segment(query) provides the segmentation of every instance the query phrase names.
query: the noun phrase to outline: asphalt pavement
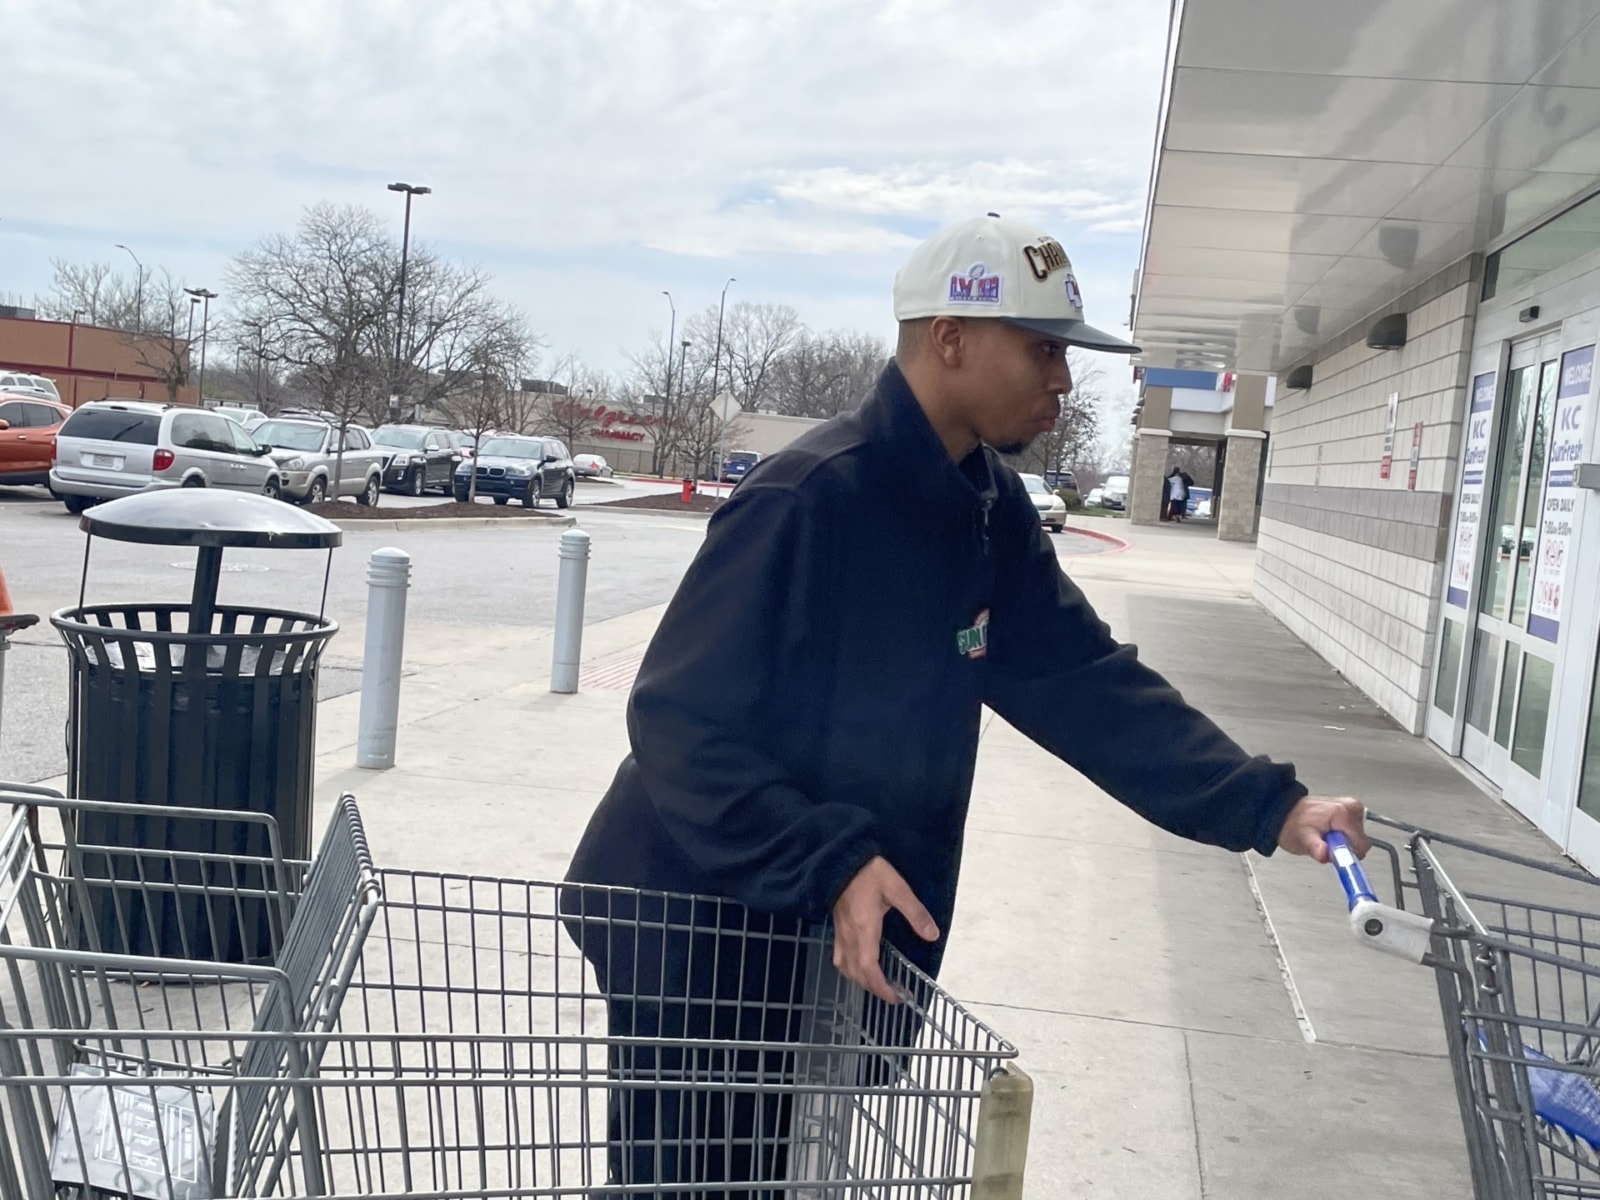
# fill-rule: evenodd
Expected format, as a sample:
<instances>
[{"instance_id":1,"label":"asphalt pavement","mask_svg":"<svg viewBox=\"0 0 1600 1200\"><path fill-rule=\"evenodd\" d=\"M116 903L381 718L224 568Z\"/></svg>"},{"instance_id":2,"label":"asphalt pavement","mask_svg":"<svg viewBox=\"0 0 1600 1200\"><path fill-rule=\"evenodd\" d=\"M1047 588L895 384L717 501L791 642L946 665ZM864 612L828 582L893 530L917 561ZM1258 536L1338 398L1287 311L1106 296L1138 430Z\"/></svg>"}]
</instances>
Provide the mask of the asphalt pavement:
<instances>
[{"instance_id":1,"label":"asphalt pavement","mask_svg":"<svg viewBox=\"0 0 1600 1200\"><path fill-rule=\"evenodd\" d=\"M319 686L323 700L359 689L367 561L374 550L392 545L412 554L413 574L408 599L408 629L451 632L467 648L487 630L502 628L546 629L553 625L561 523L516 522L504 527L365 530L352 520L332 557L321 551L232 551L225 554L219 601L326 613L342 626L325 655ZM0 562L17 609L42 616L77 603L81 583L87 603L127 599L148 602L186 602L192 586L195 551L94 540L85 577L86 536L78 528L78 520L39 488L0 488ZM581 483L573 516L592 537L585 623L601 622L667 602L702 540L706 520L688 515L592 506L599 502L675 491L674 486L622 480ZM0 727L0 779L34 782L65 771L66 657L62 641L46 621L12 640L7 662L3 723ZM1107 543L1067 533L1054 536L1062 556L1104 553ZM441 502L439 497L384 496L379 508L396 513Z\"/></svg>"}]
</instances>

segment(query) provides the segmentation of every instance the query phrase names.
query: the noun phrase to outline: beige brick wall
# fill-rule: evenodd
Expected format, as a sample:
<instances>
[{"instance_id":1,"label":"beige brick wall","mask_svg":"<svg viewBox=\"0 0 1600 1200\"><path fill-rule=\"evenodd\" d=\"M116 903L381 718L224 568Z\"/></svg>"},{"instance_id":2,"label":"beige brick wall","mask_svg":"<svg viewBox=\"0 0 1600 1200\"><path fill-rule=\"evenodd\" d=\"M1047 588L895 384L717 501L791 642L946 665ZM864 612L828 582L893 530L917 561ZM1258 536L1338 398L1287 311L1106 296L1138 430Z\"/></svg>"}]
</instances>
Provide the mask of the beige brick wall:
<instances>
[{"instance_id":1,"label":"beige brick wall","mask_svg":"<svg viewBox=\"0 0 1600 1200\"><path fill-rule=\"evenodd\" d=\"M1420 732L1425 714L1442 561L1453 501L1479 275L1477 258L1460 261L1336 339L1314 357L1314 384L1307 392L1278 391L1258 544L1256 590L1261 604L1412 732ZM1408 342L1398 351L1379 352L1365 347L1365 331L1376 317L1390 311L1408 312ZM1390 479L1380 478L1389 393L1399 393ZM1407 487L1415 422L1424 425L1415 491Z\"/></svg>"}]
</instances>

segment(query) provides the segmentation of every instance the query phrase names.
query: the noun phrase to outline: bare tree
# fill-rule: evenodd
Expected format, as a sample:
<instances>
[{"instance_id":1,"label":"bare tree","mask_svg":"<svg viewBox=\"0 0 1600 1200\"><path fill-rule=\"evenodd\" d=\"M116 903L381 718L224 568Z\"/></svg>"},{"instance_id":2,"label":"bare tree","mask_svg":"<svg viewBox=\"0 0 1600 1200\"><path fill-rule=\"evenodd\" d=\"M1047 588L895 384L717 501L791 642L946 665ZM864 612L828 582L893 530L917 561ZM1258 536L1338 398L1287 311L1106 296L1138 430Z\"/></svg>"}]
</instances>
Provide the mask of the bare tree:
<instances>
[{"instance_id":1,"label":"bare tree","mask_svg":"<svg viewBox=\"0 0 1600 1200\"><path fill-rule=\"evenodd\" d=\"M770 378L776 364L805 332L796 310L784 305L755 304L741 302L728 308L723 325L721 373L745 410L756 410L768 406ZM698 342L705 339L708 350L714 346L716 337L716 315L714 307L690 319L688 336Z\"/></svg>"},{"instance_id":2,"label":"bare tree","mask_svg":"<svg viewBox=\"0 0 1600 1200\"><path fill-rule=\"evenodd\" d=\"M419 413L467 390L481 378L485 344L503 344L512 325L524 359L537 345L521 315L502 306L489 292L490 277L482 268L449 264L424 245L412 245L406 271L407 301L404 330L397 325L400 248L383 222L366 208L322 203L308 210L292 233L269 236L235 259L227 276L240 330L247 330L260 362L280 368L295 386L312 392L320 408L334 415L342 431L352 421L380 422L394 416L388 397L404 396Z\"/></svg>"},{"instance_id":3,"label":"bare tree","mask_svg":"<svg viewBox=\"0 0 1600 1200\"><path fill-rule=\"evenodd\" d=\"M133 329L139 308L137 286L127 281L106 262L74 263L57 258L50 261L53 271L51 295L36 298L35 308L48 319L70 321L81 315L87 315L90 324L112 328Z\"/></svg>"},{"instance_id":4,"label":"bare tree","mask_svg":"<svg viewBox=\"0 0 1600 1200\"><path fill-rule=\"evenodd\" d=\"M294 233L265 236L253 249L237 256L228 269L227 280L240 326L258 330L262 357L282 366L315 394L319 408L332 414L342 436L350 424L374 411L373 398L389 379L392 349L385 344L385 334L392 331L384 309L389 283L390 237L374 215L363 208L322 203L306 212Z\"/></svg>"},{"instance_id":5,"label":"bare tree","mask_svg":"<svg viewBox=\"0 0 1600 1200\"><path fill-rule=\"evenodd\" d=\"M523 374L536 354L537 338L529 331L524 314L512 305L496 302L479 312L480 322L470 343L461 348L461 368L454 376L454 387L436 404L454 426L472 435L480 446L491 432L510 426L510 398L522 389ZM477 475L475 469L470 475L466 501L476 502Z\"/></svg>"},{"instance_id":6,"label":"bare tree","mask_svg":"<svg viewBox=\"0 0 1600 1200\"><path fill-rule=\"evenodd\" d=\"M1052 429L1034 441L1017 459L1018 469L1040 472L1077 471L1097 451L1099 439L1099 413L1103 400L1103 371L1085 357L1069 349L1068 358L1074 387L1062 400L1061 413Z\"/></svg>"},{"instance_id":7,"label":"bare tree","mask_svg":"<svg viewBox=\"0 0 1600 1200\"><path fill-rule=\"evenodd\" d=\"M654 435L651 465L652 472L658 475L669 469L671 449L670 423L672 416L672 394L677 373L679 348L669 346L666 340L658 335L643 349L625 354L633 370L623 386L639 409L648 412Z\"/></svg>"},{"instance_id":8,"label":"bare tree","mask_svg":"<svg viewBox=\"0 0 1600 1200\"><path fill-rule=\"evenodd\" d=\"M568 351L555 360L548 379L527 381L539 385L525 392L525 423L538 431L558 437L570 446L599 429L596 409L610 393L610 379L603 373L590 368L576 352Z\"/></svg>"},{"instance_id":9,"label":"bare tree","mask_svg":"<svg viewBox=\"0 0 1600 1200\"><path fill-rule=\"evenodd\" d=\"M166 386L168 403L177 403L179 389L190 382L193 366L188 325L191 318L189 299L182 285L163 267L159 281L147 281L141 308L144 328L123 333L121 339L132 351L140 365L150 371Z\"/></svg>"},{"instance_id":10,"label":"bare tree","mask_svg":"<svg viewBox=\"0 0 1600 1200\"><path fill-rule=\"evenodd\" d=\"M834 332L818 335L804 332L773 366L770 375L774 410L785 415L825 419L856 408L870 391L890 355L881 339L860 332Z\"/></svg>"}]
</instances>

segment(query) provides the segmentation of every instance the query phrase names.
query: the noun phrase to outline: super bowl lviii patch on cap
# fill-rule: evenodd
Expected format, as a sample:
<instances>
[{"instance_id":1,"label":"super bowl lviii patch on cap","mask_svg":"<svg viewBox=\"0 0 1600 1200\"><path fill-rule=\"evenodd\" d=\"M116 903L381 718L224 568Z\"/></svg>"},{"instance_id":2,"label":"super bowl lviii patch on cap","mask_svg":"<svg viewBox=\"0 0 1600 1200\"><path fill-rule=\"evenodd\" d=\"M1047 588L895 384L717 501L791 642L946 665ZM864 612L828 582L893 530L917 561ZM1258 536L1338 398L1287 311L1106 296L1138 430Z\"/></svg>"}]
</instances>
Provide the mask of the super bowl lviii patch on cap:
<instances>
[{"instance_id":1,"label":"super bowl lviii patch on cap","mask_svg":"<svg viewBox=\"0 0 1600 1200\"><path fill-rule=\"evenodd\" d=\"M894 287L894 317L902 321L943 315L992 317L1081 347L1117 353L1138 353L1138 346L1089 325L1084 319L1083 295L1067 254L1055 238L1019 223L991 215L970 220L943 230L920 245L897 274Z\"/></svg>"},{"instance_id":2,"label":"super bowl lviii patch on cap","mask_svg":"<svg viewBox=\"0 0 1600 1200\"><path fill-rule=\"evenodd\" d=\"M983 305L998 306L1002 301L1002 277L989 272L985 263L975 263L963 274L953 274L950 279L948 300L951 304L966 305Z\"/></svg>"}]
</instances>

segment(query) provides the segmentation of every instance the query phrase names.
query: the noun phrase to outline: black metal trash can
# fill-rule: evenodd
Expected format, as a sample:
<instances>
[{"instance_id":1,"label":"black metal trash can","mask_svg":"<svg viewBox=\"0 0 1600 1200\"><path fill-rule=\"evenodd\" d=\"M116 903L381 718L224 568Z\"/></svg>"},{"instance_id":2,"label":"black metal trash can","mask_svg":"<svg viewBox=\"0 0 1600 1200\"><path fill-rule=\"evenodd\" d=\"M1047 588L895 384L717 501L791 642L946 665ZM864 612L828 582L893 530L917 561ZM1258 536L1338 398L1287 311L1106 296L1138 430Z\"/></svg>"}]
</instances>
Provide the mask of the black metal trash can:
<instances>
[{"instance_id":1,"label":"black metal trash can","mask_svg":"<svg viewBox=\"0 0 1600 1200\"><path fill-rule=\"evenodd\" d=\"M150 544L195 546L200 550L190 605L141 603L79 605L51 616L69 651L71 690L68 733L68 793L78 798L270 814L278 824L283 852L292 859L310 857L318 663L338 625L322 614L215 604L224 547L325 548L331 552L343 536L337 526L265 496L188 490L129 497L88 511L81 522L89 536ZM271 960L281 937L276 906L264 902L266 889L277 885L249 865L218 865L216 855L260 857L270 854L260 824L178 822L112 813L82 819L74 833L79 844L172 852L166 857L116 855L112 850L85 856L88 904L75 923L86 947L110 952L229 962ZM146 881L187 888L179 897L166 885L152 896L141 886ZM184 856L207 855L206 865Z\"/></svg>"}]
</instances>

